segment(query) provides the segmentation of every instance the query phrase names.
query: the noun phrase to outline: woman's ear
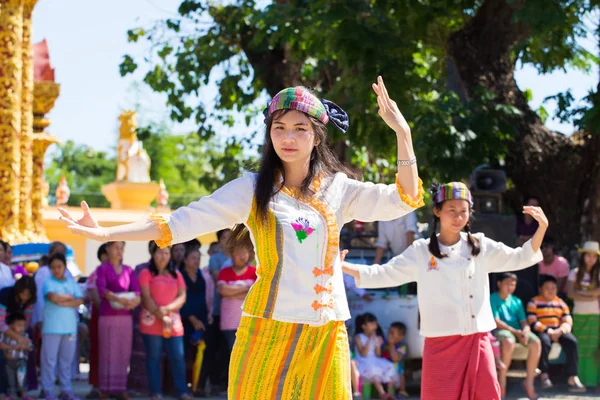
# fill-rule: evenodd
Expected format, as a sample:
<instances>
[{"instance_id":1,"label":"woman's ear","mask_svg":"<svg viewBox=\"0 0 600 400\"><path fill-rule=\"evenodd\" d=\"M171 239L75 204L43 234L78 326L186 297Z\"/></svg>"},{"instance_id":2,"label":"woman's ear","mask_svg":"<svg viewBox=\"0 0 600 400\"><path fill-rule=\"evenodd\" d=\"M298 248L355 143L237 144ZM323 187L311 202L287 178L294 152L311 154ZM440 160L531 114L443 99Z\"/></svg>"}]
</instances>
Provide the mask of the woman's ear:
<instances>
[{"instance_id":1,"label":"woman's ear","mask_svg":"<svg viewBox=\"0 0 600 400\"><path fill-rule=\"evenodd\" d=\"M440 211L442 210L437 207L434 207L433 210L434 215L438 218L440 217Z\"/></svg>"}]
</instances>

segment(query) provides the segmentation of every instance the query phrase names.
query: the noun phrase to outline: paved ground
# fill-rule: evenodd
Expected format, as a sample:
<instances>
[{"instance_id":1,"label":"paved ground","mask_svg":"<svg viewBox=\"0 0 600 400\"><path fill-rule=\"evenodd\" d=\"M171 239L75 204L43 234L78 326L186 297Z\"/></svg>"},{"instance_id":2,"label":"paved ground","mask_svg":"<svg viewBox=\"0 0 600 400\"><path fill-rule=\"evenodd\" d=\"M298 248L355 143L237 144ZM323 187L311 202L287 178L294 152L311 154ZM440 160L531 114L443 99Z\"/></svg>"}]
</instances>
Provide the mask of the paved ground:
<instances>
[{"instance_id":1,"label":"paved ground","mask_svg":"<svg viewBox=\"0 0 600 400\"><path fill-rule=\"evenodd\" d=\"M577 396L564 394L568 392L566 387L558 387L551 392L538 393L543 396L539 398L539 400L552 399L563 400L594 399L600 399L600 395L593 394L579 395ZM511 377L509 385L509 395L506 399L515 400L527 400L523 391L520 386L520 379L512 379ZM90 389L86 382L74 382L74 393L83 400ZM224 394L223 396L204 398L207 400L222 400L227 398ZM413 400L420 399L413 389L412 393L416 395L409 398ZM36 397L40 392L31 392L32 397ZM87 372L87 366L83 366L82 372ZM140 398L140 400L145 400L150 398ZM279 400L287 400L285 399L276 399Z\"/></svg>"}]
</instances>

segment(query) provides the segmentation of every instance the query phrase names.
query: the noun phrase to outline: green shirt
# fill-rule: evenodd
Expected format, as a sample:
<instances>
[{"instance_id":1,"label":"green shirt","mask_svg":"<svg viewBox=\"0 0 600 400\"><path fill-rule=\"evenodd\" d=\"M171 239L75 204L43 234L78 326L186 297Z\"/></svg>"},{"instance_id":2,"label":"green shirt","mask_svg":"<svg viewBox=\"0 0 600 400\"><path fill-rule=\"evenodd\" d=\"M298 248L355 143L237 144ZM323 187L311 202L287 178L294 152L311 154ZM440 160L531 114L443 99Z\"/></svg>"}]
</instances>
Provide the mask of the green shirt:
<instances>
[{"instance_id":1,"label":"green shirt","mask_svg":"<svg viewBox=\"0 0 600 400\"><path fill-rule=\"evenodd\" d=\"M515 296L509 295L506 299L502 299L497 292L491 293L490 301L494 319L498 318L505 323L515 329L521 329L521 321L527 320L521 300Z\"/></svg>"}]
</instances>

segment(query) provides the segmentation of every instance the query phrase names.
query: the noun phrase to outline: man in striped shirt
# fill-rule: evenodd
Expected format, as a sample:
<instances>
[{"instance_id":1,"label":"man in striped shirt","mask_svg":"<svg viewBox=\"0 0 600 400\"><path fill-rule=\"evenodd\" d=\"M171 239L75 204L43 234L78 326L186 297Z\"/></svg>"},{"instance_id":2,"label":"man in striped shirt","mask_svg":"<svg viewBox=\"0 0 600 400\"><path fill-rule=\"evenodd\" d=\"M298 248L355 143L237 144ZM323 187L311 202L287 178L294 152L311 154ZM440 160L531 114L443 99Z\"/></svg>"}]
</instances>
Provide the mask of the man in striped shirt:
<instances>
[{"instance_id":1,"label":"man in striped shirt","mask_svg":"<svg viewBox=\"0 0 600 400\"><path fill-rule=\"evenodd\" d=\"M573 392L584 392L585 388L578 378L578 353L577 340L571 333L573 322L569 309L565 302L557 296L557 281L555 277L543 274L540 278L540 295L532 298L527 307L527 319L532 331L538 335L542 343L542 352L539 364L541 372L542 389L553 387L548 375L548 356L553 342L559 342L566 357L566 370L568 378L569 390Z\"/></svg>"}]
</instances>

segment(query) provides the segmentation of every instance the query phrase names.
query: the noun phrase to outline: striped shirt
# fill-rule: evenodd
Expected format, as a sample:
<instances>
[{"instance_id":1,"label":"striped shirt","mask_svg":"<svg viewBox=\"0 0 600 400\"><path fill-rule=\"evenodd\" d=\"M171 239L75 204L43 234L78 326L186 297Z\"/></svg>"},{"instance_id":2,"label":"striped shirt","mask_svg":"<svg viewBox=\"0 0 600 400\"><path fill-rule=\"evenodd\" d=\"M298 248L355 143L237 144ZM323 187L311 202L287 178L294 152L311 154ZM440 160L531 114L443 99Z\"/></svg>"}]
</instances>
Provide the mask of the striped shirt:
<instances>
[{"instance_id":1,"label":"striped shirt","mask_svg":"<svg viewBox=\"0 0 600 400\"><path fill-rule=\"evenodd\" d=\"M555 329L566 323L571 327L573 323L569 308L565 302L558 297L554 297L551 301L547 301L540 295L533 298L527 305L527 320L530 325L532 330L538 332L545 332L549 329Z\"/></svg>"}]
</instances>

